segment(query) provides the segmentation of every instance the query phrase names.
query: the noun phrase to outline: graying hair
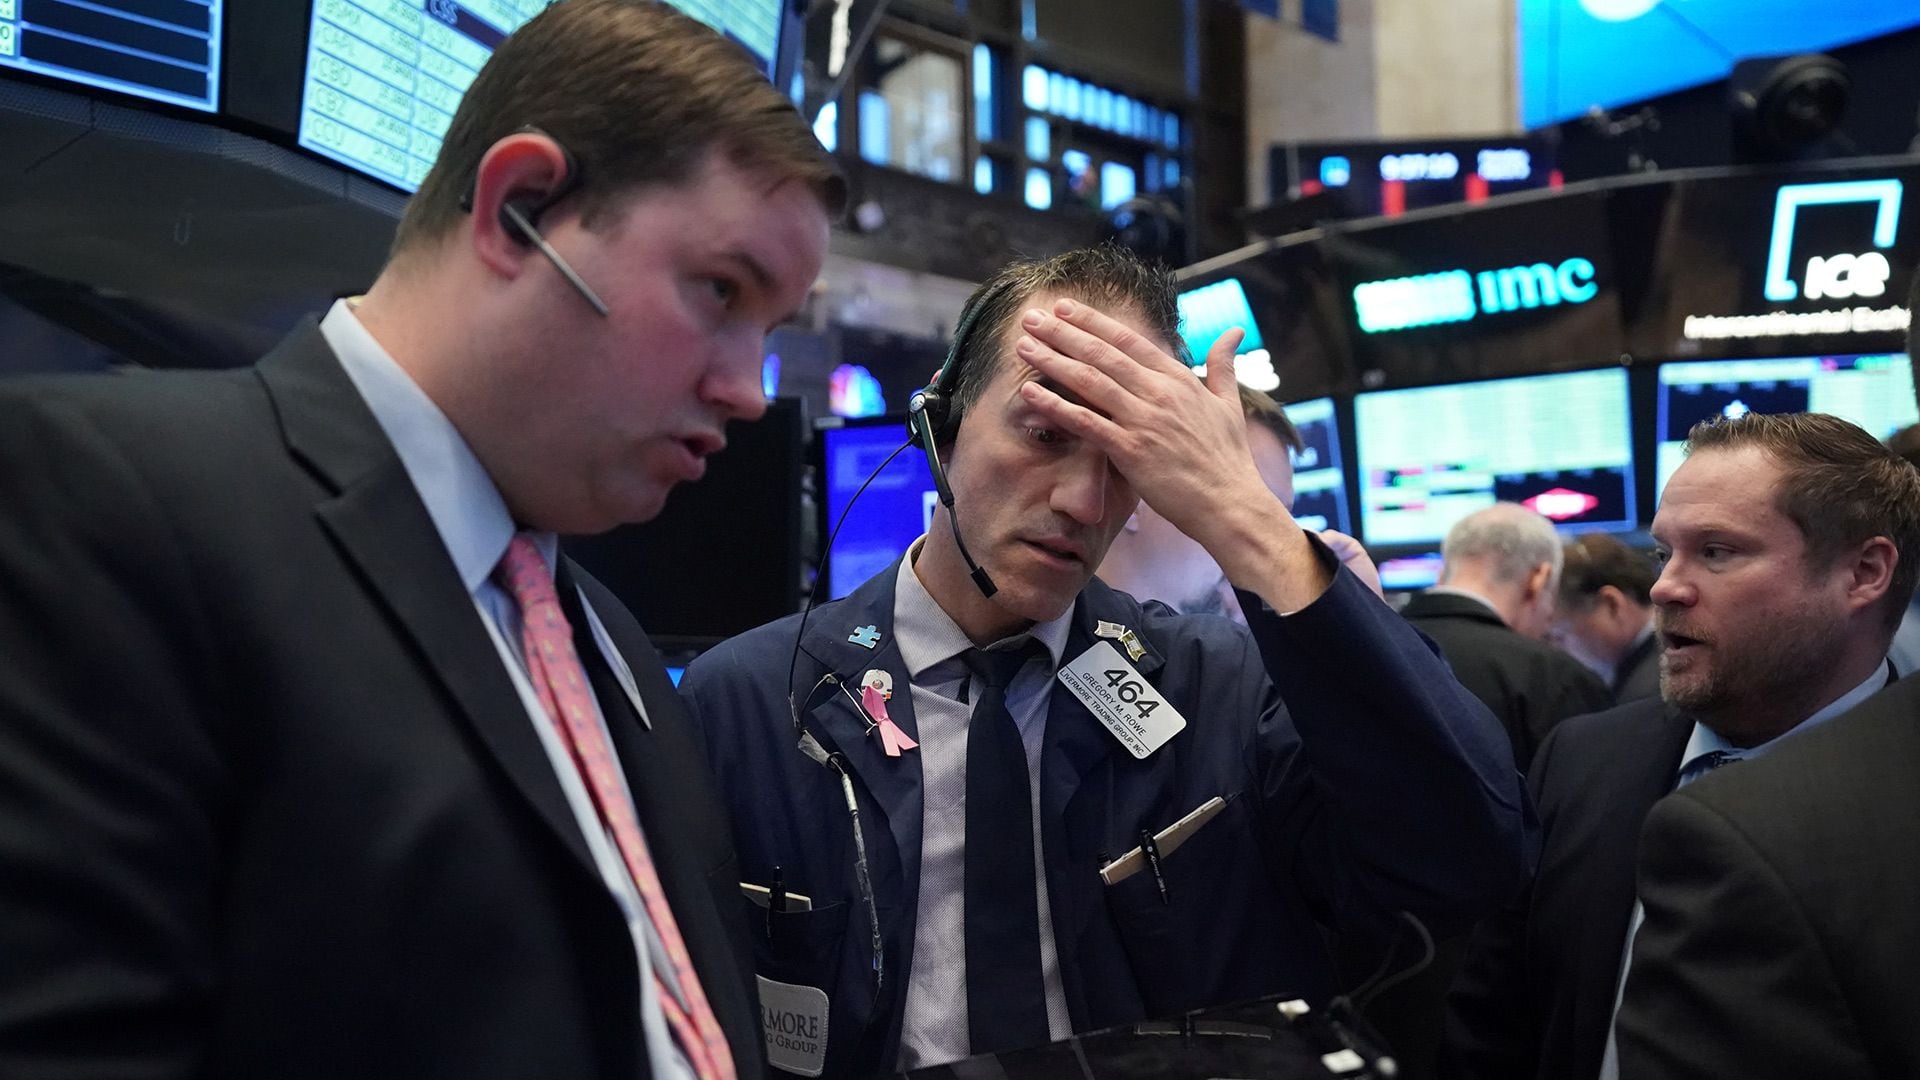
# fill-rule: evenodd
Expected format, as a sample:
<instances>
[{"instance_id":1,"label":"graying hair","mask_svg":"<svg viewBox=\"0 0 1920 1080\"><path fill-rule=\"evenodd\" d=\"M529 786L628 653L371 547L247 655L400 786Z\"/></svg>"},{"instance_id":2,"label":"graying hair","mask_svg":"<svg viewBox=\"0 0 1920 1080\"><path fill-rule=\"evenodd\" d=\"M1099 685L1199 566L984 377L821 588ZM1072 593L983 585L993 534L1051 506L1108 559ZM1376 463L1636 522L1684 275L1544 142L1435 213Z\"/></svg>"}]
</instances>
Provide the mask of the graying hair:
<instances>
[{"instance_id":1,"label":"graying hair","mask_svg":"<svg viewBox=\"0 0 1920 1080\"><path fill-rule=\"evenodd\" d=\"M1516 503L1501 502L1460 519L1446 535L1442 548L1443 566L1441 584L1446 583L1460 560L1488 560L1494 581L1503 584L1519 584L1543 562L1552 565L1548 589L1557 591L1563 567L1563 548L1553 525L1544 517Z\"/></svg>"}]
</instances>

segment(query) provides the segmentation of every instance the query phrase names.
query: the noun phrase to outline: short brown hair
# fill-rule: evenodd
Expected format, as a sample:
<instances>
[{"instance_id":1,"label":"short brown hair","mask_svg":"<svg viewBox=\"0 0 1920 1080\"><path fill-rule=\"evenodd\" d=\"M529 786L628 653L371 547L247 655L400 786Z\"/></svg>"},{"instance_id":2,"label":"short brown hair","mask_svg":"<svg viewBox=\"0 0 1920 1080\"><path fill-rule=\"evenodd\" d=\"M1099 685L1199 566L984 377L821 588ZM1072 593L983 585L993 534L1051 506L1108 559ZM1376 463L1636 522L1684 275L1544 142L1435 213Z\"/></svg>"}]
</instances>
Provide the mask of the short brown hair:
<instances>
[{"instance_id":1,"label":"short brown hair","mask_svg":"<svg viewBox=\"0 0 1920 1080\"><path fill-rule=\"evenodd\" d=\"M944 441L953 438L967 409L976 402L997 371L1001 341L1022 306L1042 291L1070 292L1074 299L1102 309L1132 308L1142 316L1146 330L1174 350L1175 358L1189 363L1189 355L1180 334L1175 281L1169 268L1144 261L1118 245L1104 244L1096 247L1072 250L1050 258L1013 261L976 288L966 306L968 313L979 307L976 320L951 362L960 366L948 418L940 437Z\"/></svg>"},{"instance_id":2,"label":"short brown hair","mask_svg":"<svg viewBox=\"0 0 1920 1080\"><path fill-rule=\"evenodd\" d=\"M807 183L832 215L841 212L845 197L841 172L790 101L770 83L751 54L700 22L662 3L633 0L566 0L546 8L502 42L464 95L430 172L406 207L392 246L395 255L445 236L459 219L483 155L499 140L529 125L552 136L573 155L584 179L577 196L583 222L590 227L618 200L643 187L685 183L694 178L716 148L738 167Z\"/></svg>"},{"instance_id":3,"label":"short brown hair","mask_svg":"<svg viewBox=\"0 0 1920 1080\"><path fill-rule=\"evenodd\" d=\"M1899 552L1886 603L1888 625L1897 623L1914 592L1920 569L1920 473L1857 425L1831 415L1819 413L1769 414L1751 413L1740 418L1703 421L1689 431L1686 453L1758 447L1784 469L1776 506L1805 536L1810 566L1822 566L1875 537L1887 537Z\"/></svg>"},{"instance_id":4,"label":"short brown hair","mask_svg":"<svg viewBox=\"0 0 1920 1080\"><path fill-rule=\"evenodd\" d=\"M1651 606L1651 589L1658 577L1651 558L1608 534L1595 532L1580 535L1564 544L1563 571L1559 591L1560 604L1571 609L1584 610L1590 607L1603 587L1612 586L1641 606Z\"/></svg>"},{"instance_id":5,"label":"short brown hair","mask_svg":"<svg viewBox=\"0 0 1920 1080\"><path fill-rule=\"evenodd\" d=\"M1245 418L1250 422L1264 426L1274 434L1283 448L1295 454L1306 450L1305 441L1297 427L1286 414L1284 407L1267 394L1241 384L1238 388L1240 401Z\"/></svg>"}]
</instances>

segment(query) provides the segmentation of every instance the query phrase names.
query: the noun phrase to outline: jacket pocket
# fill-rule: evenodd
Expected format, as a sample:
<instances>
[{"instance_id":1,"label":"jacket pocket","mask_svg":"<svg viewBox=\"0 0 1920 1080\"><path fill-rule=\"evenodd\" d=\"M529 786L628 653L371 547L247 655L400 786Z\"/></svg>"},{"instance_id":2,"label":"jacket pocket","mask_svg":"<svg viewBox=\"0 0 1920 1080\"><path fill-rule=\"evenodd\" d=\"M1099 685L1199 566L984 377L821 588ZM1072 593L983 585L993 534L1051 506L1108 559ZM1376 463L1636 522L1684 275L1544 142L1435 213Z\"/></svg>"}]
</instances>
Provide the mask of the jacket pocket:
<instances>
[{"instance_id":1,"label":"jacket pocket","mask_svg":"<svg viewBox=\"0 0 1920 1080\"><path fill-rule=\"evenodd\" d=\"M1104 890L1108 908L1149 1016L1162 1016L1227 1002L1249 980L1256 963L1234 940L1251 898L1270 893L1262 884L1264 869L1246 824L1246 800L1235 799L1169 855L1161 857L1159 879L1149 866Z\"/></svg>"}]
</instances>

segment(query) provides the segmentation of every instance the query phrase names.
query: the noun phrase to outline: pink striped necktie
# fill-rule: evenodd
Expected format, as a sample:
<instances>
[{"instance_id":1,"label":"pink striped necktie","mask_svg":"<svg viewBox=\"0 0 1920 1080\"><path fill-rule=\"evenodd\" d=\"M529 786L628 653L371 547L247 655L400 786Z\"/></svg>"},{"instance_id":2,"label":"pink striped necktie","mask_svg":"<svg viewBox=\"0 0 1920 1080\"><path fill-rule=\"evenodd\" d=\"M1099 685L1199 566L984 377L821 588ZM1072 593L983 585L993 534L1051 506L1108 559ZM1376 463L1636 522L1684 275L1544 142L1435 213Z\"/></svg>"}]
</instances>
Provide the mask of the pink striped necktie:
<instances>
[{"instance_id":1,"label":"pink striped necktie","mask_svg":"<svg viewBox=\"0 0 1920 1080\"><path fill-rule=\"evenodd\" d=\"M530 681L584 777L603 824L612 835L666 955L673 981L669 983L657 966L651 965L661 1006L678 1045L701 1080L735 1080L736 1073L729 1046L708 1003L670 909L595 712L590 686L573 643L573 632L560 606L552 575L534 543L524 534L515 534L495 576L518 604L522 619L522 646Z\"/></svg>"}]
</instances>

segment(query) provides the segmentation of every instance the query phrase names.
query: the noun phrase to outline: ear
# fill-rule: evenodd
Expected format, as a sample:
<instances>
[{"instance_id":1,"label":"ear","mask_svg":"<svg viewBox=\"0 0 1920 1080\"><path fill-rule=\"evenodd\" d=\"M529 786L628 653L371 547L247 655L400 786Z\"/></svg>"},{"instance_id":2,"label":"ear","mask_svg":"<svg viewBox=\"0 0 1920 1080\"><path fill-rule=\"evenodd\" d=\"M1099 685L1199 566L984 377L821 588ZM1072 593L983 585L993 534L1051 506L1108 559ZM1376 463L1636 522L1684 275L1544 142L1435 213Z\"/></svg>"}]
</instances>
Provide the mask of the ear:
<instances>
[{"instance_id":1,"label":"ear","mask_svg":"<svg viewBox=\"0 0 1920 1080\"><path fill-rule=\"evenodd\" d=\"M1603 585L1595 594L1595 601L1604 608L1606 616L1610 619L1617 619L1626 605L1626 595L1618 588L1611 585Z\"/></svg>"},{"instance_id":2,"label":"ear","mask_svg":"<svg viewBox=\"0 0 1920 1080\"><path fill-rule=\"evenodd\" d=\"M1524 588L1524 598L1531 603L1545 592L1552 578L1552 564L1548 562L1540 562L1528 576Z\"/></svg>"},{"instance_id":3,"label":"ear","mask_svg":"<svg viewBox=\"0 0 1920 1080\"><path fill-rule=\"evenodd\" d=\"M1849 572L1846 581L1848 607L1856 611L1877 605L1888 591L1900 557L1898 549L1888 537L1875 536L1864 543L1845 568Z\"/></svg>"},{"instance_id":4,"label":"ear","mask_svg":"<svg viewBox=\"0 0 1920 1080\"><path fill-rule=\"evenodd\" d=\"M516 277L529 257L539 257L531 242L502 221L501 206L510 199L537 201L567 181L566 154L552 138L539 132L520 131L498 140L483 156L476 170L469 227L473 249L480 262L497 275L510 279Z\"/></svg>"}]
</instances>

